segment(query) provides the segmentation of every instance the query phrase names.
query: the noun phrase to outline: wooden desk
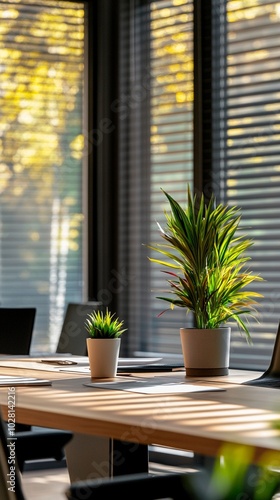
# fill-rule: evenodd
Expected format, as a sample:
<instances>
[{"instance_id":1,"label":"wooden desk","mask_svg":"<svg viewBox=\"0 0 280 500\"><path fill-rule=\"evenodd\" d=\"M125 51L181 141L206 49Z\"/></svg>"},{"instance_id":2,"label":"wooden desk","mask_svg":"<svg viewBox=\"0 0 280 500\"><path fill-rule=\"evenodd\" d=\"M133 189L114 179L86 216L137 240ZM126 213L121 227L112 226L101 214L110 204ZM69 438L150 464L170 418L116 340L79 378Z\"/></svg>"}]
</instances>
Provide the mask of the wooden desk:
<instances>
[{"instance_id":1,"label":"wooden desk","mask_svg":"<svg viewBox=\"0 0 280 500\"><path fill-rule=\"evenodd\" d=\"M167 394L151 395L113 390L90 388L83 386L91 378L80 375L6 368L0 367L0 374L19 374L52 379L52 386L40 387L20 387L16 389L16 417L19 422L35 425L64 429L88 435L101 436L132 443L163 445L186 450L192 450L196 453L210 456L219 455L223 443L237 443L254 450L254 461L258 461L265 451L274 451L278 455L280 451L280 431L273 430L273 423L280 419L280 390L240 385L240 382L258 377L259 373L253 372L231 371L229 376L212 378L207 380L194 380L190 383L217 385L227 390L220 392L207 392L184 394ZM154 377L168 376L171 381L186 381L184 372L150 374ZM7 410L7 388L0 388L0 402L5 417ZM136 375L146 377L147 373Z\"/></svg>"}]
</instances>

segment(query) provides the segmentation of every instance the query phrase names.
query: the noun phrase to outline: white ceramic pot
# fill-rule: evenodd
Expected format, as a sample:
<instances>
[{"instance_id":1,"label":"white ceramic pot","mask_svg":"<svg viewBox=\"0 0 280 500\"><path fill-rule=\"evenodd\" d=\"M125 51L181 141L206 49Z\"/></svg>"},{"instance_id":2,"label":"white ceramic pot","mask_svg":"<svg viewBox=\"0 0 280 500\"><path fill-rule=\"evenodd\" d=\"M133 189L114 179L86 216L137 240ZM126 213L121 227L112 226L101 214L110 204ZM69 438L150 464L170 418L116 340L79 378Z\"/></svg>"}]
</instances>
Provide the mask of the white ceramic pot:
<instances>
[{"instance_id":1,"label":"white ceramic pot","mask_svg":"<svg viewBox=\"0 0 280 500\"><path fill-rule=\"evenodd\" d=\"M180 336L185 368L187 376L193 376L197 377L204 376L214 376L227 375L229 366L230 344L231 327L224 327L224 328L210 329L182 328L180 330Z\"/></svg>"},{"instance_id":2,"label":"white ceramic pot","mask_svg":"<svg viewBox=\"0 0 280 500\"><path fill-rule=\"evenodd\" d=\"M102 339L88 338L86 339L89 362L91 374L91 378L111 378L116 376L118 363L119 353L120 349L121 337L117 338L106 338Z\"/></svg>"}]
</instances>

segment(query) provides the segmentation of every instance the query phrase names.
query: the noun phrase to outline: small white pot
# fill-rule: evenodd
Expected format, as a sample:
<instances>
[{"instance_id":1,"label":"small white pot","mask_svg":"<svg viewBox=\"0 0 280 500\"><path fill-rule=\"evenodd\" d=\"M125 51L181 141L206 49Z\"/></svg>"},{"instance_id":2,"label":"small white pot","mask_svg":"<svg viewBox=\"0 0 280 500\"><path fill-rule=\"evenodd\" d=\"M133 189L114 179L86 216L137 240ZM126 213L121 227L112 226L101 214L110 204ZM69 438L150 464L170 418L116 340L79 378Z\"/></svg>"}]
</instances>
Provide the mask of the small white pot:
<instances>
[{"instance_id":1,"label":"small white pot","mask_svg":"<svg viewBox=\"0 0 280 500\"><path fill-rule=\"evenodd\" d=\"M111 378L116 376L117 370L120 347L121 339L120 337L116 338L103 338L105 339L88 338L86 339L89 362L90 366L91 376L93 378Z\"/></svg>"},{"instance_id":2,"label":"small white pot","mask_svg":"<svg viewBox=\"0 0 280 500\"><path fill-rule=\"evenodd\" d=\"M229 366L230 344L231 327L224 327L224 328L210 329L182 328L180 330L180 336L185 368L187 376L193 376L197 377L204 376L214 376L227 375Z\"/></svg>"}]
</instances>

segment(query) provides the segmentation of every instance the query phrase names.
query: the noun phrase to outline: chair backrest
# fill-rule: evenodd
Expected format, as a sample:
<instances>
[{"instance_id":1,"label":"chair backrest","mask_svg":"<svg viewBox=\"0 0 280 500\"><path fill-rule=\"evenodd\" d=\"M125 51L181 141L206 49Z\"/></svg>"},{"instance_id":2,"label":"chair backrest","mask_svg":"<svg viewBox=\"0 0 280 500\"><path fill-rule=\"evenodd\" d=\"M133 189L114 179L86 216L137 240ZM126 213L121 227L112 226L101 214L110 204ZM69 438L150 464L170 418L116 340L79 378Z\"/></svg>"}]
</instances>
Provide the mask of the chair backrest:
<instances>
[{"instance_id":1,"label":"chair backrest","mask_svg":"<svg viewBox=\"0 0 280 500\"><path fill-rule=\"evenodd\" d=\"M275 341L270 363L266 371L259 377L255 379L246 381L242 384L247 385L251 385L275 388L280 388L280 323L279 323Z\"/></svg>"},{"instance_id":2,"label":"chair backrest","mask_svg":"<svg viewBox=\"0 0 280 500\"><path fill-rule=\"evenodd\" d=\"M68 500L102 500L106 498L121 498L121 500L130 500L135 497L147 500L230 500L260 498L264 500L271 500L278 497L280 483L279 472L265 466L249 465L242 455L236 460L234 453L230 458L226 456L226 464L220 465L218 458L213 468L196 469L189 469L184 472L156 474L132 474L108 478L102 478L92 479L71 483L65 493Z\"/></svg>"},{"instance_id":3,"label":"chair backrest","mask_svg":"<svg viewBox=\"0 0 280 500\"><path fill-rule=\"evenodd\" d=\"M159 475L149 475L141 473L125 475L112 478L99 478L95 480L88 480L72 483L65 493L68 500L79 500L82 498L89 500L102 500L105 498L120 498L123 500L130 500L135 496L149 500L163 499L174 500L199 500L208 498L206 491L204 496L200 496L201 490L198 494L197 485L198 482L203 483L206 479L206 475L201 471L186 473L170 473ZM205 491L207 486L205 484Z\"/></svg>"},{"instance_id":4,"label":"chair backrest","mask_svg":"<svg viewBox=\"0 0 280 500\"><path fill-rule=\"evenodd\" d=\"M98 302L89 302L85 303L69 303L65 315L56 351L58 353L69 353L75 355L87 356L86 338L88 337L88 333L85 327L85 321L89 313L90 313L94 310L102 309L102 303Z\"/></svg>"},{"instance_id":5,"label":"chair backrest","mask_svg":"<svg viewBox=\"0 0 280 500\"><path fill-rule=\"evenodd\" d=\"M36 313L36 308L12 308L0 307L0 354L19 355L27 355L30 351L32 336Z\"/></svg>"},{"instance_id":6,"label":"chair backrest","mask_svg":"<svg viewBox=\"0 0 280 500\"><path fill-rule=\"evenodd\" d=\"M21 478L15 457L16 441L13 436L9 437L6 432L6 428L3 420L1 410L0 413L0 496L1 500L25 500L24 494L22 489Z\"/></svg>"},{"instance_id":7,"label":"chair backrest","mask_svg":"<svg viewBox=\"0 0 280 500\"><path fill-rule=\"evenodd\" d=\"M279 323L272 355L270 364L268 368L265 373L267 375L280 377L280 323Z\"/></svg>"}]
</instances>

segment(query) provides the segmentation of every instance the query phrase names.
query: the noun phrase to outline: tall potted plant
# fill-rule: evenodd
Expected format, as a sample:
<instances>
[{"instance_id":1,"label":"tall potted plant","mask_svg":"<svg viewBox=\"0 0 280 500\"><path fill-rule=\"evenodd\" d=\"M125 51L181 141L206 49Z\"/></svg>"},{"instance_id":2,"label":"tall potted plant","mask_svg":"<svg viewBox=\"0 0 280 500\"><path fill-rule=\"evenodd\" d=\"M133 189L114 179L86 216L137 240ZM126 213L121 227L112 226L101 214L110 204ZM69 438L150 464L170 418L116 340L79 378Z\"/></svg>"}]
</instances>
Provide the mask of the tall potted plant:
<instances>
[{"instance_id":1,"label":"tall potted plant","mask_svg":"<svg viewBox=\"0 0 280 500\"><path fill-rule=\"evenodd\" d=\"M161 237L165 240L164 244L149 245L149 248L161 254L165 259L150 257L151 261L167 268L167 280L170 287L171 296L156 297L170 303L171 309L177 306L193 313L195 327L190 329L181 328L180 333L185 366L187 376L227 375L228 371L231 328L225 324L232 320L236 322L241 332L245 333L247 342L251 344L251 336L247 325L249 316L256 318L256 298L261 298L261 294L246 288L254 281L262 281L261 277L253 274L245 265L249 259L246 252L254 243L239 232L241 216L239 208L217 205L214 195L206 205L203 194L199 200L196 195L192 195L188 186L187 206L183 208L171 195L163 191L169 202L171 212L165 212L166 228L159 227Z\"/></svg>"},{"instance_id":2,"label":"tall potted plant","mask_svg":"<svg viewBox=\"0 0 280 500\"><path fill-rule=\"evenodd\" d=\"M89 314L85 322L85 327L89 335L90 336L86 339L91 375L92 378L99 378L116 377L117 369L121 340L121 336L127 329L123 328L123 322L117 317L106 308L105 313L101 310L95 310Z\"/></svg>"}]
</instances>

